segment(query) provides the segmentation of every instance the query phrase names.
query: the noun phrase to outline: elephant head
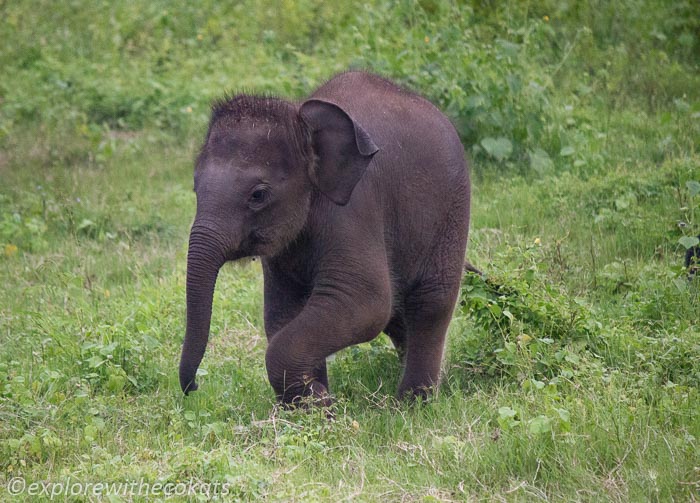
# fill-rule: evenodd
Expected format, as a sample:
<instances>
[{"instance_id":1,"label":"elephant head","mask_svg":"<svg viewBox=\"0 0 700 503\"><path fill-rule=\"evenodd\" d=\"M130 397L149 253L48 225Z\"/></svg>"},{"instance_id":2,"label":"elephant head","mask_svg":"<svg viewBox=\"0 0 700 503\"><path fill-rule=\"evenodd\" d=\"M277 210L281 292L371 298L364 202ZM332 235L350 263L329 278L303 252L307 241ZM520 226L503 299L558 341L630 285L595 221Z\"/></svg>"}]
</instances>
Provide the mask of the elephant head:
<instances>
[{"instance_id":1,"label":"elephant head","mask_svg":"<svg viewBox=\"0 0 700 503\"><path fill-rule=\"evenodd\" d=\"M181 388L186 394L197 389L195 376L208 342L214 289L219 269L225 262L249 256L274 256L292 242L304 228L317 193L340 205L347 204L355 187L378 148L363 129L343 110L330 102L311 99L300 105L274 98L240 95L214 105L207 135L195 165L194 185L197 201L196 216L191 229L187 262L187 311L186 330L179 370Z\"/></svg>"}]
</instances>

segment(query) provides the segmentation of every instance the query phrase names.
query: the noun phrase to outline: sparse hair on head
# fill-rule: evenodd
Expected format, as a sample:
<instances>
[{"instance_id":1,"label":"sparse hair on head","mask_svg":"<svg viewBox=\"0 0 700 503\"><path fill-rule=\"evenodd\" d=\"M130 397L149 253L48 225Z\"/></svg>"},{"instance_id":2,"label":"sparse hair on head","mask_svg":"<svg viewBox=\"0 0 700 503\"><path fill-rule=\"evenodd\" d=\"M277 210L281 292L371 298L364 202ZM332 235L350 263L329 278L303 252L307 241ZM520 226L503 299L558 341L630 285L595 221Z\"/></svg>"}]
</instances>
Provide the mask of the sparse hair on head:
<instances>
[{"instance_id":1,"label":"sparse hair on head","mask_svg":"<svg viewBox=\"0 0 700 503\"><path fill-rule=\"evenodd\" d=\"M234 129L238 125L249 121L271 123L279 125L285 132L292 148L302 157L310 156L309 147L310 132L298 114L298 107L293 103L281 98L269 95L259 95L239 93L234 95L227 94L222 98L213 102L211 109L211 115L208 129L202 149L204 149L210 138L212 131L216 128L229 128Z\"/></svg>"},{"instance_id":2,"label":"sparse hair on head","mask_svg":"<svg viewBox=\"0 0 700 503\"><path fill-rule=\"evenodd\" d=\"M226 95L222 98L217 100L212 104L210 124L214 124L222 119L241 120L247 118L265 120L285 119L289 117L291 113L296 111L294 106L289 102L283 99L269 95L259 95L238 94L234 95Z\"/></svg>"}]
</instances>

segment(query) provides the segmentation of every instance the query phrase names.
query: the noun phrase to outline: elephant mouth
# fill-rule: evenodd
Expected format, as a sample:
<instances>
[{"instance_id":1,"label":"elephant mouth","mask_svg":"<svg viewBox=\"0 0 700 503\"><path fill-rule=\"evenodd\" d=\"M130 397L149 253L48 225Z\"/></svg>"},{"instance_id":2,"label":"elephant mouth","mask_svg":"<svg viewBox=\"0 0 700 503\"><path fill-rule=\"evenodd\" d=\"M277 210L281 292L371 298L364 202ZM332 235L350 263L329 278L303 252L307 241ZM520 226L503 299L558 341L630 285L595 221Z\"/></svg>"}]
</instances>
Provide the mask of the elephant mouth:
<instances>
[{"instance_id":1,"label":"elephant mouth","mask_svg":"<svg viewBox=\"0 0 700 503\"><path fill-rule=\"evenodd\" d=\"M225 261L228 262L238 261L254 255L254 254L247 251L243 249L240 249L226 254Z\"/></svg>"},{"instance_id":2,"label":"elephant mouth","mask_svg":"<svg viewBox=\"0 0 700 503\"><path fill-rule=\"evenodd\" d=\"M272 240L261 234L257 233L253 233L252 238L252 255L259 256L266 256L273 255L277 249L275 245Z\"/></svg>"},{"instance_id":3,"label":"elephant mouth","mask_svg":"<svg viewBox=\"0 0 700 503\"><path fill-rule=\"evenodd\" d=\"M255 245L262 245L267 244L271 241L261 232L256 230L252 232L251 233L250 238L251 242Z\"/></svg>"},{"instance_id":4,"label":"elephant mouth","mask_svg":"<svg viewBox=\"0 0 700 503\"><path fill-rule=\"evenodd\" d=\"M251 257L268 255L273 251L274 247L271 241L259 232L253 231L247 238L243 240L238 248L226 254L226 261L236 261Z\"/></svg>"}]
</instances>

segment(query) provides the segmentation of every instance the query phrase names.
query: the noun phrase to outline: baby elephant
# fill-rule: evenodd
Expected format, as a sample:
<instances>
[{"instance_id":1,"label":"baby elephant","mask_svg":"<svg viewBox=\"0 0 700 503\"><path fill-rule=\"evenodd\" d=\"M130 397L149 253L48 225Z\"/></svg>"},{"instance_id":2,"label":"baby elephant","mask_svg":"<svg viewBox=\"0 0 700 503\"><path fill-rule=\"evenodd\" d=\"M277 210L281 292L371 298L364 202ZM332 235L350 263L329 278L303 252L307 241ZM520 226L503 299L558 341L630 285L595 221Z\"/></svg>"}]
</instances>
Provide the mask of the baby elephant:
<instances>
[{"instance_id":1,"label":"baby elephant","mask_svg":"<svg viewBox=\"0 0 700 503\"><path fill-rule=\"evenodd\" d=\"M297 103L275 98L240 95L214 104L209 127L193 175L198 208L191 230L187 266L187 311L186 332L178 374L183 392L196 391L195 374L205 352L209 334L213 293L218 272L223 263L249 256L260 256L264 274L264 319L268 345L265 359L269 380L279 400L288 405L308 396L325 405L330 403L326 358L343 348L372 340L384 330L398 350L404 369L399 388L399 397L423 397L438 383L446 333L458 294L469 227L470 179L462 145L451 122L428 101L378 76L356 71L339 74L316 90L307 100Z\"/></svg>"}]
</instances>

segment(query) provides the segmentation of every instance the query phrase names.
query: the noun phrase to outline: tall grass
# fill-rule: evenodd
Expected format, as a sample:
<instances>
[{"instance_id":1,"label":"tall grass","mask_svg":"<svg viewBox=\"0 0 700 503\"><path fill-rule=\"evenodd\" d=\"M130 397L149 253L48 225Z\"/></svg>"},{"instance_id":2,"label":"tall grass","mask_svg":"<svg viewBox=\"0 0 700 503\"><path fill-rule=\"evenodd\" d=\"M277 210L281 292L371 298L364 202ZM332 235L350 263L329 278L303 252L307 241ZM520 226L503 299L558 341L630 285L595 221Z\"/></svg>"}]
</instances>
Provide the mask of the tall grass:
<instances>
[{"instance_id":1,"label":"tall grass","mask_svg":"<svg viewBox=\"0 0 700 503\"><path fill-rule=\"evenodd\" d=\"M231 484L229 498L313 501L451 501L456 500L693 501L698 491L700 308L697 280L689 281L682 266L685 239L700 233L700 71L700 7L693 1L625 0L621 2L452 2L435 0L330 4L316 0L244 2L13 2L1 4L0 151L0 481L4 492L13 476L35 481L217 481ZM265 376L261 268L257 262L225 267L220 274L201 390L186 399L179 392L175 371L183 334L186 237L193 216L192 161L207 121L209 102L227 90L249 90L299 98L336 72L350 67L373 69L427 96L451 117L463 140L473 171L473 223L468 255L486 277L466 276L451 328L442 387L434 400L411 407L394 400L400 366L386 337L340 352L329 366L337 418L330 422L322 412L279 411Z\"/></svg>"}]
</instances>

